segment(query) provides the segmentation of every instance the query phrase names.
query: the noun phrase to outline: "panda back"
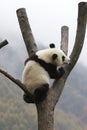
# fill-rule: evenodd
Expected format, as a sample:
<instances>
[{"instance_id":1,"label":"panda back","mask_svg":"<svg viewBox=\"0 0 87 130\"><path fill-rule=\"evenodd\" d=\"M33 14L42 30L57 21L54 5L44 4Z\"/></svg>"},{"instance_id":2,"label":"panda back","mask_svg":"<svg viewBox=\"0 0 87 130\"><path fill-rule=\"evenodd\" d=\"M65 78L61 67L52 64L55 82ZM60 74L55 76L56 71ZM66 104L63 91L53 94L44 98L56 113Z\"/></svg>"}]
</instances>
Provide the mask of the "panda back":
<instances>
[{"instance_id":1,"label":"panda back","mask_svg":"<svg viewBox=\"0 0 87 130\"><path fill-rule=\"evenodd\" d=\"M23 85L24 83L32 94L36 88L39 88L37 87L43 84L48 83L49 85L49 75L45 70L44 68L40 66L37 62L31 60L29 61L28 61L25 67L23 72L22 79Z\"/></svg>"}]
</instances>

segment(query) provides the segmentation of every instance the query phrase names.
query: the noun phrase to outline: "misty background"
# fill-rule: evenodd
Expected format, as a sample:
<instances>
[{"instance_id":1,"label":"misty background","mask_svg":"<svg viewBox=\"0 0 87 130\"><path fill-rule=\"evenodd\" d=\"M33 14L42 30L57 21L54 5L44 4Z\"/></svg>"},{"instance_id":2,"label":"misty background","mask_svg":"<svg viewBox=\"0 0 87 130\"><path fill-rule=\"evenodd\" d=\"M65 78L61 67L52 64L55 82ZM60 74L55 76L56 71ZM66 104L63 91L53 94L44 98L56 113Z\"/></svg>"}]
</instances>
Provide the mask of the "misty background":
<instances>
[{"instance_id":1,"label":"misty background","mask_svg":"<svg viewBox=\"0 0 87 130\"><path fill-rule=\"evenodd\" d=\"M27 56L27 52L24 52L25 47L19 26L18 19L17 20L16 10L23 7L24 8L26 8L26 10L29 20L32 30L34 37L37 43L38 44L42 44L47 47L49 46L49 43L55 43L58 48L60 46L61 36L61 26L65 25L69 27L69 55L71 52L74 44L76 33L77 22L78 8L78 3L82 1L80 0L39 0L20 0L22 1L14 0L0 0L1 1L0 6L0 17L1 15L0 24L0 40L7 39L10 44L8 45L13 47L15 52L18 52L20 56L22 52L23 53L26 53ZM85 58L87 55L87 34L86 32L85 42L81 55L78 62L80 62L86 66L87 66L87 61Z\"/></svg>"},{"instance_id":2,"label":"misty background","mask_svg":"<svg viewBox=\"0 0 87 130\"><path fill-rule=\"evenodd\" d=\"M33 34L39 49L41 49L48 48L50 43L55 43L56 47L60 47L61 35L61 26L65 25L69 27L69 56L71 52L74 44L75 39L77 22L78 8L78 3L82 1L78 0L35 0L20 0L22 1L14 0L0 0L0 36L0 41L2 41L6 38L8 40L9 44L1 49L0 50L0 67L4 69L9 72L12 76L21 80L21 77L24 66L24 62L27 57L28 57L27 53L21 33L16 13L16 10L22 7L26 9L27 15L29 19L29 22L31 26ZM56 107L55 114L55 130L87 130L87 32L86 34L84 44L84 46L78 62L68 78L62 94L58 103ZM0 130L27 130L27 129L31 130L35 130L37 127L37 121L36 110L34 105L29 105L24 102L22 98L23 92L13 83L0 73Z\"/></svg>"}]
</instances>

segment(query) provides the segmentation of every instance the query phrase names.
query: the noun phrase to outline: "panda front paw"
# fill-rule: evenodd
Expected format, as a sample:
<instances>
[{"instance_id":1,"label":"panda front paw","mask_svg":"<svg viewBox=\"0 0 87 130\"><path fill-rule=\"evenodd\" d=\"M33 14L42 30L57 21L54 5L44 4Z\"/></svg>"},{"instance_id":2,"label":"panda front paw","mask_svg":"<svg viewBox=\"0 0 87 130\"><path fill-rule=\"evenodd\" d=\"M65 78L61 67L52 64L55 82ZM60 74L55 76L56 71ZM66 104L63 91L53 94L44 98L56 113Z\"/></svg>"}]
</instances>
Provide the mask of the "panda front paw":
<instances>
[{"instance_id":1,"label":"panda front paw","mask_svg":"<svg viewBox=\"0 0 87 130\"><path fill-rule=\"evenodd\" d=\"M60 67L59 70L60 76L63 76L65 72L64 68L62 67Z\"/></svg>"}]
</instances>

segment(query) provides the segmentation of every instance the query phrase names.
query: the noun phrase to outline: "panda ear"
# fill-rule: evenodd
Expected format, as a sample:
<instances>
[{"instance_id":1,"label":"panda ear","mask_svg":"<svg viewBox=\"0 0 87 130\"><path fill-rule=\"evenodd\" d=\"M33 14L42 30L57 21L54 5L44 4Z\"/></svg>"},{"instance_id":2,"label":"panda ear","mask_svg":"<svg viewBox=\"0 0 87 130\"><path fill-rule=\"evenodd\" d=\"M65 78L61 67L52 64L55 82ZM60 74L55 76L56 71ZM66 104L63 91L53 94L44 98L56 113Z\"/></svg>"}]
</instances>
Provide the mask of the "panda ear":
<instances>
[{"instance_id":1,"label":"panda ear","mask_svg":"<svg viewBox=\"0 0 87 130\"><path fill-rule=\"evenodd\" d=\"M52 57L53 61L54 60L59 56L57 54L53 54Z\"/></svg>"},{"instance_id":2,"label":"panda ear","mask_svg":"<svg viewBox=\"0 0 87 130\"><path fill-rule=\"evenodd\" d=\"M51 47L49 48L55 48L55 44L53 43L52 42L49 46Z\"/></svg>"}]
</instances>

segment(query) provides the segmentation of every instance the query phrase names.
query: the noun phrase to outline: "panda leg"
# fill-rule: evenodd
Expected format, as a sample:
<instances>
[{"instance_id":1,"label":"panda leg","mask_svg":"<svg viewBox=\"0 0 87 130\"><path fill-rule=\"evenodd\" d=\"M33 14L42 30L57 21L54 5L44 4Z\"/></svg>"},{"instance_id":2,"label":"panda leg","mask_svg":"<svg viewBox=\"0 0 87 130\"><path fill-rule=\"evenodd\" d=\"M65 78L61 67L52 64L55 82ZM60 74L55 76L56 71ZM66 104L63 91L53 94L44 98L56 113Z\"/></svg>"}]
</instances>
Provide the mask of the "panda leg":
<instances>
[{"instance_id":1,"label":"panda leg","mask_svg":"<svg viewBox=\"0 0 87 130\"><path fill-rule=\"evenodd\" d=\"M49 84L45 84L43 85L42 86L42 87L36 89L34 93L35 101L36 103L40 103L41 102L46 98L48 90L49 90Z\"/></svg>"},{"instance_id":2,"label":"panda leg","mask_svg":"<svg viewBox=\"0 0 87 130\"><path fill-rule=\"evenodd\" d=\"M29 103L29 99L28 95L24 93L23 98L26 103Z\"/></svg>"},{"instance_id":3,"label":"panda leg","mask_svg":"<svg viewBox=\"0 0 87 130\"><path fill-rule=\"evenodd\" d=\"M24 92L23 98L26 103L34 103L34 99L33 95L28 95L25 93Z\"/></svg>"}]
</instances>

